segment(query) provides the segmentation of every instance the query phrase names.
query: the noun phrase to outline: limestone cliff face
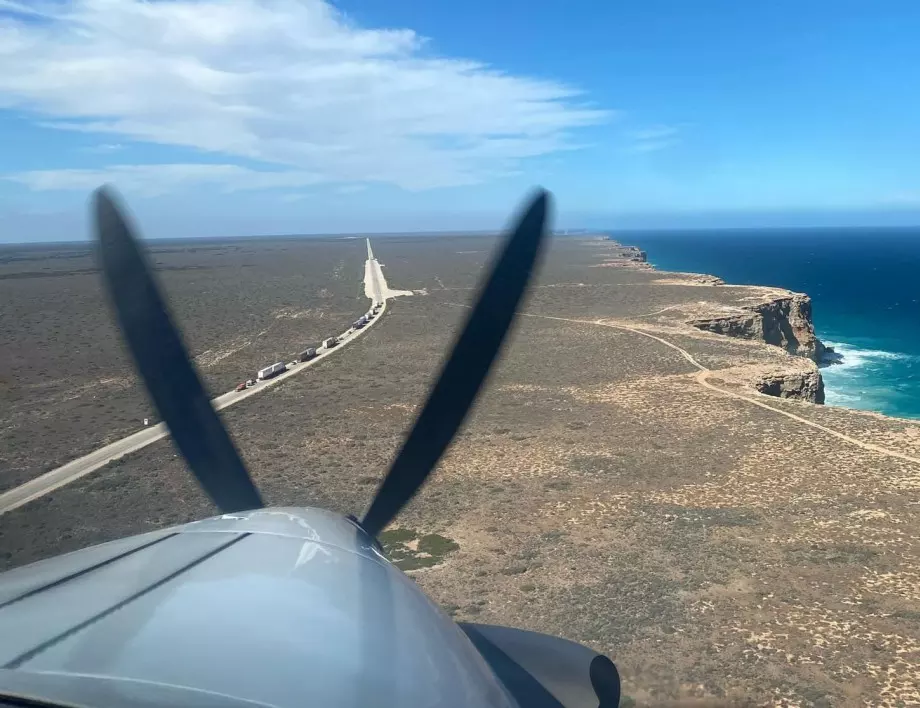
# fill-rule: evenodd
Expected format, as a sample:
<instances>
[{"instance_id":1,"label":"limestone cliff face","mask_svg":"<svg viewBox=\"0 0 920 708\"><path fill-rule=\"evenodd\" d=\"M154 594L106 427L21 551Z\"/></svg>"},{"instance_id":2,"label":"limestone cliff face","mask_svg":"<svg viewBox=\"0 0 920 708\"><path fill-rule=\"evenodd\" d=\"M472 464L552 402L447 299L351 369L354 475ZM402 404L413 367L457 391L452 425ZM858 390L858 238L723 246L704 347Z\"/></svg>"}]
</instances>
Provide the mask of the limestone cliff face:
<instances>
[{"instance_id":1,"label":"limestone cliff face","mask_svg":"<svg viewBox=\"0 0 920 708\"><path fill-rule=\"evenodd\" d=\"M761 341L783 348L791 354L806 357L817 363L821 362L825 353L825 347L815 334L812 318L811 300L806 294L790 293L758 304L744 307L740 313L694 320L689 323L697 328L730 336Z\"/></svg>"},{"instance_id":2,"label":"limestone cliff face","mask_svg":"<svg viewBox=\"0 0 920 708\"><path fill-rule=\"evenodd\" d=\"M635 262L643 263L647 263L647 253L636 246L626 245L615 240L608 235L601 238L620 249L619 257L628 260Z\"/></svg>"},{"instance_id":3,"label":"limestone cliff face","mask_svg":"<svg viewBox=\"0 0 920 708\"><path fill-rule=\"evenodd\" d=\"M763 375L754 385L757 390L767 395L783 398L806 401L822 405L825 401L825 389L823 379L816 366L813 370L802 371L777 372Z\"/></svg>"},{"instance_id":4,"label":"limestone cliff face","mask_svg":"<svg viewBox=\"0 0 920 708\"><path fill-rule=\"evenodd\" d=\"M628 246L624 248L623 258L624 257L633 262L640 263L647 263L647 253L636 247Z\"/></svg>"},{"instance_id":5,"label":"limestone cliff face","mask_svg":"<svg viewBox=\"0 0 920 708\"><path fill-rule=\"evenodd\" d=\"M653 268L647 261L647 253L636 247L624 245L612 240L608 239L609 248L606 251L604 261L595 265L594 267L609 267L624 268L644 270L649 270Z\"/></svg>"}]
</instances>

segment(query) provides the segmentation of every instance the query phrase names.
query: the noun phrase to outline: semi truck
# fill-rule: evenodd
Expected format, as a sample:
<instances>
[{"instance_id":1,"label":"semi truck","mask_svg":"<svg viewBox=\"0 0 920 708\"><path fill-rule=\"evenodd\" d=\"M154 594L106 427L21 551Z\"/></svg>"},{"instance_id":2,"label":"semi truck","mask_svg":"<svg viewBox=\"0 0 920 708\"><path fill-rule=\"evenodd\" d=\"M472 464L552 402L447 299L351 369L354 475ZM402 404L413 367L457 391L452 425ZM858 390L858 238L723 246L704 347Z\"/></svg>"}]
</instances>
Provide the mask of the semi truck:
<instances>
[{"instance_id":1,"label":"semi truck","mask_svg":"<svg viewBox=\"0 0 920 708\"><path fill-rule=\"evenodd\" d=\"M324 349L330 349L338 344L338 339L335 337L331 337L323 340L322 345Z\"/></svg>"},{"instance_id":2,"label":"semi truck","mask_svg":"<svg viewBox=\"0 0 920 708\"><path fill-rule=\"evenodd\" d=\"M258 371L257 378L259 380L266 380L286 371L286 367L283 362L279 362L264 368Z\"/></svg>"},{"instance_id":3,"label":"semi truck","mask_svg":"<svg viewBox=\"0 0 920 708\"><path fill-rule=\"evenodd\" d=\"M299 355L299 361L302 362L308 361L313 358L317 355L316 349L311 347L303 351Z\"/></svg>"}]
</instances>

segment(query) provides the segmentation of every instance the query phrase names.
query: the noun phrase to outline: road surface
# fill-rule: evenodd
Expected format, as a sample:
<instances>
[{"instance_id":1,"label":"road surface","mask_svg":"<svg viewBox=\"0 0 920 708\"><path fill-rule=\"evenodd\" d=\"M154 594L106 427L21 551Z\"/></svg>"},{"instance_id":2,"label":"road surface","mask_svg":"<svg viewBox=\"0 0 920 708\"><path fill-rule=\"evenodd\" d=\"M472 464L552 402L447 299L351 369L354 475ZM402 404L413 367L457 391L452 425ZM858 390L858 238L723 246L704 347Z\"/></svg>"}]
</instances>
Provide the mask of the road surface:
<instances>
[{"instance_id":1,"label":"road surface","mask_svg":"<svg viewBox=\"0 0 920 708\"><path fill-rule=\"evenodd\" d=\"M159 423L128 436L57 468L0 495L0 514L6 513L76 480L117 459L141 449L169 435L165 424ZM372 301L372 306L381 305L380 312L365 327L355 330L350 329L339 336L340 344L331 349L318 349L318 355L312 360L297 364L280 375L239 392L231 391L221 395L212 400L215 410L221 410L277 385L286 379L312 366L362 335L381 319L386 309L386 299L409 292L401 291L391 291L388 287L380 266L374 258L368 238L367 244L368 259L365 265L365 293Z\"/></svg>"},{"instance_id":2,"label":"road surface","mask_svg":"<svg viewBox=\"0 0 920 708\"><path fill-rule=\"evenodd\" d=\"M387 299L400 296L412 295L412 291L394 290L390 289L382 272L382 266L373 255L369 239L367 239L367 246L368 258L365 265L365 295L372 300L373 304L383 304Z\"/></svg>"}]
</instances>

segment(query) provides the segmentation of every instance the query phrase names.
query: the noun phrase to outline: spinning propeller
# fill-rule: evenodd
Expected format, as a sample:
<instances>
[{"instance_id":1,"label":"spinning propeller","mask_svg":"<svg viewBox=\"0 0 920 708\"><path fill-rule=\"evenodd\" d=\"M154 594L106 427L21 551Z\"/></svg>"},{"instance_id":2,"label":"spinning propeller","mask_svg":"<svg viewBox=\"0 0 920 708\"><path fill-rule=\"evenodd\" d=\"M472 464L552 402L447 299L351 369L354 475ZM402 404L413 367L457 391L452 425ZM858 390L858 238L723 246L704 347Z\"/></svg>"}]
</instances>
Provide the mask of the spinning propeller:
<instances>
[{"instance_id":1,"label":"spinning propeller","mask_svg":"<svg viewBox=\"0 0 920 708\"><path fill-rule=\"evenodd\" d=\"M105 187L94 193L94 208L105 282L122 331L142 377L158 411L199 484L223 513L261 508L264 504L231 438L211 404L154 277L150 263L114 194ZM360 523L366 532L375 539L425 482L448 447L469 412L501 348L545 241L549 195L541 189L531 200L508 235L475 304L426 403Z\"/></svg>"},{"instance_id":2,"label":"spinning propeller","mask_svg":"<svg viewBox=\"0 0 920 708\"><path fill-rule=\"evenodd\" d=\"M105 188L96 191L94 205L104 278L120 326L154 404L198 482L222 512L229 513L262 508L262 500L229 435L210 402L157 285L150 264L114 194ZM375 540L422 486L450 444L470 410L496 358L511 325L545 241L549 194L541 190L533 197L506 238L474 305L429 397L359 525ZM514 695L519 705L535 708L613 708L619 704L620 688L618 672L609 658L568 640L509 627L460 622L459 626L505 687ZM361 582L362 589L370 592L375 583ZM383 568L373 563L366 567L377 572ZM393 621L386 614L378 622Z\"/></svg>"}]
</instances>

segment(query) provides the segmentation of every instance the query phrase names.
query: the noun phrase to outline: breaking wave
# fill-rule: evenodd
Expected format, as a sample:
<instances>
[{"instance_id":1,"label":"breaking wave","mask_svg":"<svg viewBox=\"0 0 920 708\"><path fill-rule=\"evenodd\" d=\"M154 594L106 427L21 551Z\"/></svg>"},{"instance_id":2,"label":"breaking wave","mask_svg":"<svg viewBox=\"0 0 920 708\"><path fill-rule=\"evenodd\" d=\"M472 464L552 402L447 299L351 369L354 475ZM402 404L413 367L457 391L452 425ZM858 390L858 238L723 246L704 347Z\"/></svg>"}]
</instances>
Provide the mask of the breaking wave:
<instances>
[{"instance_id":1,"label":"breaking wave","mask_svg":"<svg viewBox=\"0 0 920 708\"><path fill-rule=\"evenodd\" d=\"M825 383L827 404L862 409L883 410L892 406L907 393L900 385L887 386L882 383L894 381L907 385L917 376L916 369L920 364L920 357L910 354L870 348L865 348L843 342L824 341L839 355L839 362L822 368L822 373Z\"/></svg>"},{"instance_id":2,"label":"breaking wave","mask_svg":"<svg viewBox=\"0 0 920 708\"><path fill-rule=\"evenodd\" d=\"M856 346L840 342L824 341L826 345L833 348L841 358L840 362L833 365L833 373L840 373L852 369L894 361L906 361L917 358L913 355L882 350L860 348Z\"/></svg>"}]
</instances>

